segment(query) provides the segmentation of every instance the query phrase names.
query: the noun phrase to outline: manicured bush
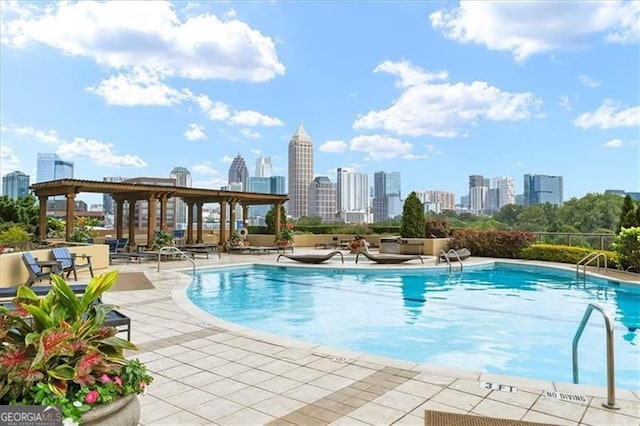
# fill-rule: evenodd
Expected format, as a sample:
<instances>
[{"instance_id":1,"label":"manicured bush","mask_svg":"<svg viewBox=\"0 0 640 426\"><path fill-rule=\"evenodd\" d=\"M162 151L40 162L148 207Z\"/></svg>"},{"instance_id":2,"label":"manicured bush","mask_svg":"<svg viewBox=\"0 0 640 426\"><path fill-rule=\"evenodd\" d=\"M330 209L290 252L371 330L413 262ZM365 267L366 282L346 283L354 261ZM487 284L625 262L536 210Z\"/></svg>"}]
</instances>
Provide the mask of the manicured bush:
<instances>
[{"instance_id":1,"label":"manicured bush","mask_svg":"<svg viewBox=\"0 0 640 426\"><path fill-rule=\"evenodd\" d=\"M431 217L426 219L425 226L425 232L427 238L448 238L451 233L451 228L449 222L445 219L435 218Z\"/></svg>"},{"instance_id":2,"label":"manicured bush","mask_svg":"<svg viewBox=\"0 0 640 426\"><path fill-rule=\"evenodd\" d=\"M422 203L415 192L411 192L404 203L400 233L403 238L425 238L425 223L424 212Z\"/></svg>"},{"instance_id":3,"label":"manicured bush","mask_svg":"<svg viewBox=\"0 0 640 426\"><path fill-rule=\"evenodd\" d=\"M448 247L455 249L468 248L474 256L478 256L502 258L519 258L521 250L529 246L536 241L536 235L530 232L508 231L500 231L496 230L490 231L462 230L456 230Z\"/></svg>"},{"instance_id":4,"label":"manicured bush","mask_svg":"<svg viewBox=\"0 0 640 426\"><path fill-rule=\"evenodd\" d=\"M532 260L536 260L575 264L594 251L586 248L562 245L542 244L535 244L523 249L520 254L522 259ZM597 251L603 253L607 256L607 265L610 269L617 267L618 263L617 259L618 257L616 253L611 251L601 251Z\"/></svg>"},{"instance_id":5,"label":"manicured bush","mask_svg":"<svg viewBox=\"0 0 640 426\"><path fill-rule=\"evenodd\" d=\"M640 227L636 227L626 228L622 227L620 232L616 238L613 245L615 250L619 257L621 265L624 269L631 268L636 272L640 272Z\"/></svg>"}]
</instances>

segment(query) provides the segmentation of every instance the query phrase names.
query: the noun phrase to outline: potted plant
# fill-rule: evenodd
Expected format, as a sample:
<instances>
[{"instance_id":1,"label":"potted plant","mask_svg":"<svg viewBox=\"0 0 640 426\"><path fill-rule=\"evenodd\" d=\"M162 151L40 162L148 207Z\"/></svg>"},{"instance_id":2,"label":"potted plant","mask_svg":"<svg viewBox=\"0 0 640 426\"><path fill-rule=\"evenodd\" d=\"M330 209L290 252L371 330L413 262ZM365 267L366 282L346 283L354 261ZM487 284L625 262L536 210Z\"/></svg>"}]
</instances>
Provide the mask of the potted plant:
<instances>
[{"instance_id":1,"label":"potted plant","mask_svg":"<svg viewBox=\"0 0 640 426\"><path fill-rule=\"evenodd\" d=\"M294 230L293 232L294 227L293 223L288 222L285 226L281 231L278 238L275 243L276 245L281 246L286 246L293 245L294 235Z\"/></svg>"},{"instance_id":2,"label":"potted plant","mask_svg":"<svg viewBox=\"0 0 640 426\"><path fill-rule=\"evenodd\" d=\"M104 292L110 289L117 280L117 270L92 278L83 296L75 295L63 278L52 274L51 290L45 297L39 298L29 287L20 287L13 302L17 309L11 310L4 306L0 307L0 397L1 405L48 405L61 406L65 425L99 423L105 420L99 418L102 412L123 414L125 418L114 420L119 424L138 425L140 410L136 395L143 392L152 379L147 373L144 365L137 359L129 360L123 357L123 349L136 350L135 346L128 341L115 336L116 329L104 325L107 314L113 309L113 305L102 304L99 299Z\"/></svg>"},{"instance_id":3,"label":"potted plant","mask_svg":"<svg viewBox=\"0 0 640 426\"><path fill-rule=\"evenodd\" d=\"M225 244L227 248L239 247L243 245L243 240L241 235L239 231L238 230L234 230L229 236L229 238L226 242Z\"/></svg>"}]
</instances>

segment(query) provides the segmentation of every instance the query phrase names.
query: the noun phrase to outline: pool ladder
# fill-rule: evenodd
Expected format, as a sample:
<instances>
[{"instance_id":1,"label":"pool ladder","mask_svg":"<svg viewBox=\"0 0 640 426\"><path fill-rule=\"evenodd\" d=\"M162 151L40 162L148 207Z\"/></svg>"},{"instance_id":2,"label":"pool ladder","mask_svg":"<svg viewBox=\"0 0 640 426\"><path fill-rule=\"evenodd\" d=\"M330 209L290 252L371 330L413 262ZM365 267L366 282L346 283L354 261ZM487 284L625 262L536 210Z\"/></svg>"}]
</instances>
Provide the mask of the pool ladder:
<instances>
[{"instance_id":1,"label":"pool ladder","mask_svg":"<svg viewBox=\"0 0 640 426\"><path fill-rule=\"evenodd\" d=\"M193 271L193 275L195 276L196 265L194 260L187 255L186 253L174 246L166 246L159 249L157 256L157 262L158 264L157 271L160 272L160 267L162 254L167 253L174 253L179 255L192 263Z\"/></svg>"},{"instance_id":2,"label":"pool ladder","mask_svg":"<svg viewBox=\"0 0 640 426\"><path fill-rule=\"evenodd\" d=\"M607 266L607 257L604 253L600 252L592 252L577 262L576 267L576 275L579 279L580 275L580 266L582 266L582 276L586 278L586 267L592 262L596 261L597 265L597 272L600 273L600 258L604 258L604 274L606 274L608 269Z\"/></svg>"},{"instance_id":3,"label":"pool ladder","mask_svg":"<svg viewBox=\"0 0 640 426\"><path fill-rule=\"evenodd\" d=\"M447 252L445 252L442 248L439 255L436 259L438 265L440 262L441 257L445 257L444 258L449 267L449 272L453 271L452 270L452 264L449 257L455 255L459 264L460 264L460 270L462 273L463 267L463 263L455 249L451 249Z\"/></svg>"},{"instance_id":4,"label":"pool ladder","mask_svg":"<svg viewBox=\"0 0 640 426\"><path fill-rule=\"evenodd\" d=\"M589 303L574 337L572 347L573 375L573 382L577 384L579 380L578 367L578 358L577 345L585 327L594 309L600 312L604 318L606 330L607 366L607 402L601 404L606 408L616 410L621 408L615 403L615 382L614 359L613 325L609 315L600 305L593 303Z\"/></svg>"}]
</instances>

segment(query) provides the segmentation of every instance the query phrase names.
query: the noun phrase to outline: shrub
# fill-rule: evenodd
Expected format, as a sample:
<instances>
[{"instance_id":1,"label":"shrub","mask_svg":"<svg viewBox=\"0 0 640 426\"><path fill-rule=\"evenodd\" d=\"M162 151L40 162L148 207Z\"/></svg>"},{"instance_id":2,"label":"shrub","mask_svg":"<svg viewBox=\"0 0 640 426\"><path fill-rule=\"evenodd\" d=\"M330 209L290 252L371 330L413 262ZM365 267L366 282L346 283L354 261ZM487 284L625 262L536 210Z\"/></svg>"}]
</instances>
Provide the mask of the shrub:
<instances>
[{"instance_id":1,"label":"shrub","mask_svg":"<svg viewBox=\"0 0 640 426\"><path fill-rule=\"evenodd\" d=\"M592 249L563 245L541 244L534 244L529 247L523 249L520 254L522 259L536 260L575 264L591 253L593 253ZM607 251L597 251L605 254L607 257L607 267L616 267L618 264L618 257L615 252Z\"/></svg>"},{"instance_id":2,"label":"shrub","mask_svg":"<svg viewBox=\"0 0 640 426\"><path fill-rule=\"evenodd\" d=\"M32 238L32 234L26 231L22 226L18 225L13 225L4 231L0 233L0 245L5 246L17 246L28 245Z\"/></svg>"},{"instance_id":3,"label":"shrub","mask_svg":"<svg viewBox=\"0 0 640 426\"><path fill-rule=\"evenodd\" d=\"M625 269L632 267L636 272L640 272L640 227L636 227L626 228L622 227L620 232L617 236L613 245L615 250L618 255L621 266Z\"/></svg>"},{"instance_id":4,"label":"shrub","mask_svg":"<svg viewBox=\"0 0 640 426\"><path fill-rule=\"evenodd\" d=\"M415 192L412 192L407 198L404 203L400 233L403 238L425 238L425 222L423 204L417 196Z\"/></svg>"},{"instance_id":5,"label":"shrub","mask_svg":"<svg viewBox=\"0 0 640 426\"><path fill-rule=\"evenodd\" d=\"M536 239L536 235L530 232L506 231L500 231L496 230L492 231L458 230L455 233L448 247L455 249L468 248L474 256L480 256L502 258L519 258L521 250L531 245Z\"/></svg>"},{"instance_id":6,"label":"shrub","mask_svg":"<svg viewBox=\"0 0 640 426\"><path fill-rule=\"evenodd\" d=\"M449 237L451 233L451 229L450 225L446 219L434 218L428 218L425 223L425 234L427 238L445 238Z\"/></svg>"}]
</instances>

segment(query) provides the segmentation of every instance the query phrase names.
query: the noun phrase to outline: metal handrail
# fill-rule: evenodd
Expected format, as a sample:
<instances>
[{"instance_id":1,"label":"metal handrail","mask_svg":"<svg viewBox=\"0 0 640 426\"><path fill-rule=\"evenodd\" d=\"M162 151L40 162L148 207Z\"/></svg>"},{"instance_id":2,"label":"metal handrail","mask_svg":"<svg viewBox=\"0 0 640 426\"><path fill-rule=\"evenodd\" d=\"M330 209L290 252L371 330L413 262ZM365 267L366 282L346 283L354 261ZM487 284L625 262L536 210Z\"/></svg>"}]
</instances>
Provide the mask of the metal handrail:
<instances>
[{"instance_id":1,"label":"metal handrail","mask_svg":"<svg viewBox=\"0 0 640 426\"><path fill-rule=\"evenodd\" d=\"M584 257L579 261L577 262L576 267L576 276L579 277L579 268L582 264L583 268L583 276L587 277L586 276L586 266L593 262L595 260L597 263L597 272L600 273L600 258L602 257L604 260L604 274L607 274L608 269L607 262L607 258L606 254L599 252L592 252Z\"/></svg>"},{"instance_id":2,"label":"metal handrail","mask_svg":"<svg viewBox=\"0 0 640 426\"><path fill-rule=\"evenodd\" d=\"M463 270L463 263L459 255L455 249L450 249L447 253L447 258L452 254L454 254L457 259L458 262L460 263L461 271Z\"/></svg>"},{"instance_id":3,"label":"metal handrail","mask_svg":"<svg viewBox=\"0 0 640 426\"><path fill-rule=\"evenodd\" d=\"M160 271L161 255L165 252L172 252L180 254L184 258L192 263L193 271L193 275L195 275L196 265L194 260L188 256L181 250L174 246L166 246L159 249L157 256L157 261L158 265L157 269L158 273Z\"/></svg>"},{"instance_id":4,"label":"metal handrail","mask_svg":"<svg viewBox=\"0 0 640 426\"><path fill-rule=\"evenodd\" d=\"M463 269L463 263L458 254L456 250L452 249L451 249L447 252L444 251L444 249L441 249L439 254L436 259L436 264L440 264L440 258L443 257L446 261L449 267L449 272L451 272L452 268L452 264L449 258L452 254L456 256L458 263L459 261L461 268L461 272Z\"/></svg>"},{"instance_id":5,"label":"metal handrail","mask_svg":"<svg viewBox=\"0 0 640 426\"><path fill-rule=\"evenodd\" d=\"M613 335L614 331L611 319L609 315L600 305L593 303L589 303L574 337L572 347L573 375L573 382L577 384L579 380L578 373L578 355L577 348L578 342L589 319L594 309L600 312L605 320L606 332L607 362L607 402L601 404L606 408L615 410L620 408L615 401L614 346Z\"/></svg>"}]
</instances>

